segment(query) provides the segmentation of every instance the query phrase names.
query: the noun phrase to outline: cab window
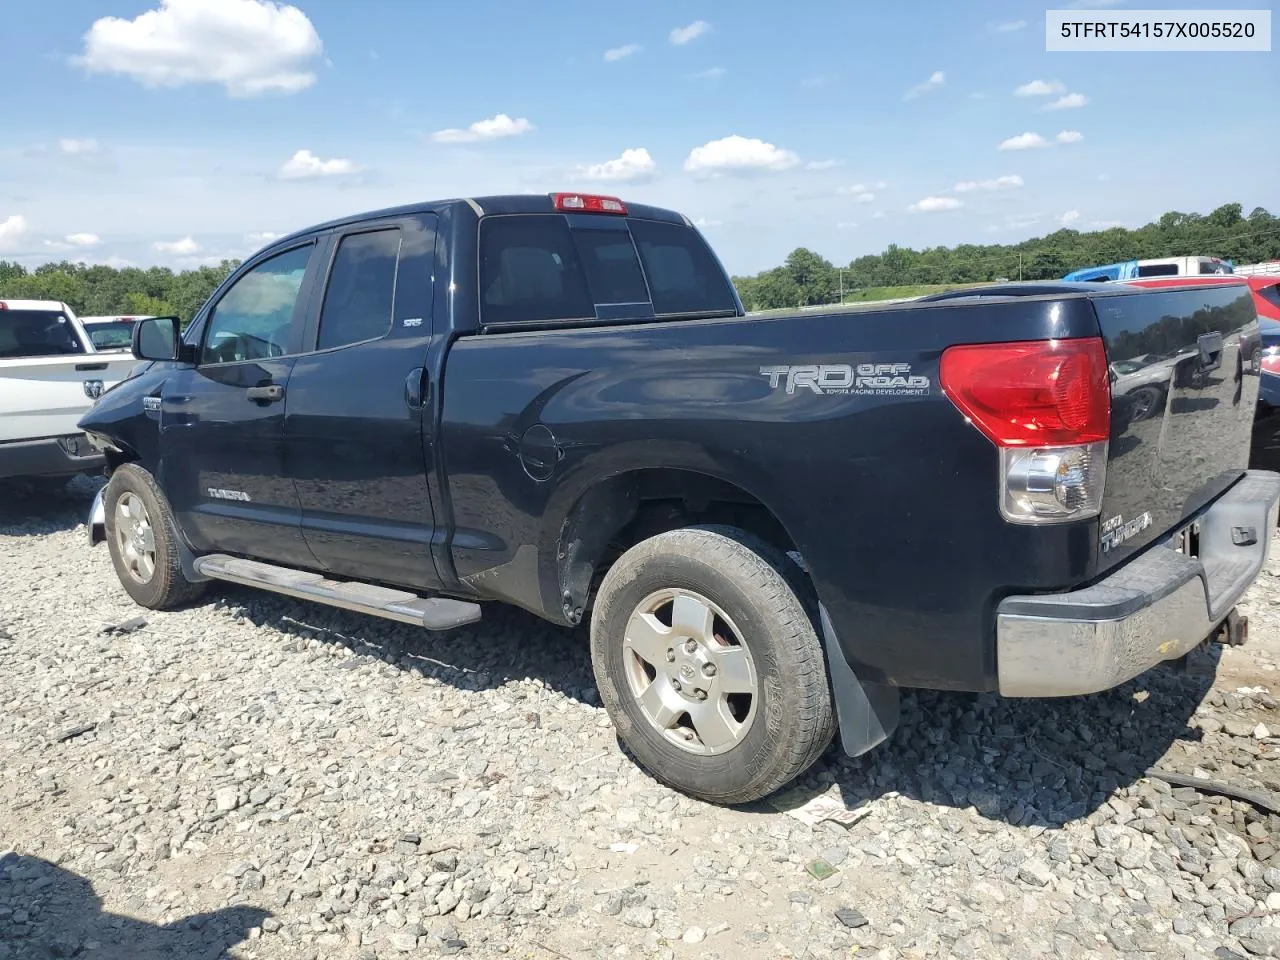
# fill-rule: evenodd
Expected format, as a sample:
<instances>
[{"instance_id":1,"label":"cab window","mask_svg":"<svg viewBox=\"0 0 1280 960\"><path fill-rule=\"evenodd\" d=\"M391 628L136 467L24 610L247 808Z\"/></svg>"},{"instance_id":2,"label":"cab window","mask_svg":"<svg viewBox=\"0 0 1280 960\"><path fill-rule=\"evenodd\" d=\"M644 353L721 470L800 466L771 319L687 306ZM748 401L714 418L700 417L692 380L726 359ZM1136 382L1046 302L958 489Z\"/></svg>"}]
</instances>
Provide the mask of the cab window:
<instances>
[{"instance_id":1,"label":"cab window","mask_svg":"<svg viewBox=\"0 0 1280 960\"><path fill-rule=\"evenodd\" d=\"M308 263L314 248L309 244L282 253L261 262L237 279L212 308L208 318L200 362L207 364L263 359L288 353L295 310Z\"/></svg>"}]
</instances>

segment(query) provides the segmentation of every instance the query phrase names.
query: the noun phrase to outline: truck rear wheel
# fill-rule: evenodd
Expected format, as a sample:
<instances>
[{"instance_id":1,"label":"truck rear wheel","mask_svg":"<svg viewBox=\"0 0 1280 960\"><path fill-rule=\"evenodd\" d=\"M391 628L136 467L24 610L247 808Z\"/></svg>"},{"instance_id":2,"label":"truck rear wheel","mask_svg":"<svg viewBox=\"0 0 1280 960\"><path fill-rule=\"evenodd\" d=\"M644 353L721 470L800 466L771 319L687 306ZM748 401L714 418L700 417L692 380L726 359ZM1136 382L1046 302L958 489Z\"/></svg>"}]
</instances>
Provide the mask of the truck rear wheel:
<instances>
[{"instance_id":1,"label":"truck rear wheel","mask_svg":"<svg viewBox=\"0 0 1280 960\"><path fill-rule=\"evenodd\" d=\"M600 696L624 744L657 779L685 793L714 803L741 804L769 795L806 770L828 746L836 729L822 646L798 590L798 571L782 553L736 527L700 526L670 531L643 541L624 553L605 575L596 597L591 623L592 660Z\"/></svg>"},{"instance_id":2,"label":"truck rear wheel","mask_svg":"<svg viewBox=\"0 0 1280 960\"><path fill-rule=\"evenodd\" d=\"M136 465L126 463L115 470L105 489L104 496L106 538L114 567L123 587L138 605L157 610L170 609L192 601L203 592L203 584L194 584L186 580L182 571L176 524L166 499L149 473Z\"/></svg>"}]
</instances>

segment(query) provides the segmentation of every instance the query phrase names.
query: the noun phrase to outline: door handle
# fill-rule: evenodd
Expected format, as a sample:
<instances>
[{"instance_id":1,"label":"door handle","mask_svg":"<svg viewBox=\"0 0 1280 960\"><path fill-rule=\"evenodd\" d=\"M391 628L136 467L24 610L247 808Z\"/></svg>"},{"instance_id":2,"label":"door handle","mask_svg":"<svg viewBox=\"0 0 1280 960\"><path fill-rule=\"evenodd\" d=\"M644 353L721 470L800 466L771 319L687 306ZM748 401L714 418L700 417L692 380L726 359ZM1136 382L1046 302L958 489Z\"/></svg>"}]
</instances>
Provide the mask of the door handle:
<instances>
[{"instance_id":1,"label":"door handle","mask_svg":"<svg viewBox=\"0 0 1280 960\"><path fill-rule=\"evenodd\" d=\"M278 402L285 397L285 390L283 386L278 384L252 387L246 389L246 395L249 400L260 403Z\"/></svg>"}]
</instances>

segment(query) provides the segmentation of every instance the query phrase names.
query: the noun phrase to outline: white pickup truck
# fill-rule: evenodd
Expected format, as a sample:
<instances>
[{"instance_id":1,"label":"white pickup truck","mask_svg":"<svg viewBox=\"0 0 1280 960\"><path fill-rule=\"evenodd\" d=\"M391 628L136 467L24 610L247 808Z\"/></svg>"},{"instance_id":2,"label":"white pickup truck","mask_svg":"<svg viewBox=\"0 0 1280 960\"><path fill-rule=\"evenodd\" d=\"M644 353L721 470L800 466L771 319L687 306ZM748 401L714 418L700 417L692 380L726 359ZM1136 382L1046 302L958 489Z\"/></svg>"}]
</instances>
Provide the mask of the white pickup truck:
<instances>
[{"instance_id":1,"label":"white pickup truck","mask_svg":"<svg viewBox=\"0 0 1280 960\"><path fill-rule=\"evenodd\" d=\"M137 361L129 354L97 352L71 308L60 302L32 300L0 299L0 479L22 477L62 477L99 471L104 463L101 453L91 446L76 424L105 390L124 379Z\"/></svg>"}]
</instances>

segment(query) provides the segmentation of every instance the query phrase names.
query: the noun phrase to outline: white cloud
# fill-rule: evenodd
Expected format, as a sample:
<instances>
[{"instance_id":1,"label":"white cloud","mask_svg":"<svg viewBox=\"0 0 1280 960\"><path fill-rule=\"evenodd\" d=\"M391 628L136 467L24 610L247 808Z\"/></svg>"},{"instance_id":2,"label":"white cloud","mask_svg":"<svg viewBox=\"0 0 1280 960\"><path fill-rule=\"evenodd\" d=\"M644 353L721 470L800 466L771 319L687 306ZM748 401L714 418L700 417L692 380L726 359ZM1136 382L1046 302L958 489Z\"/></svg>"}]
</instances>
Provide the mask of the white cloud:
<instances>
[{"instance_id":1,"label":"white cloud","mask_svg":"<svg viewBox=\"0 0 1280 960\"><path fill-rule=\"evenodd\" d=\"M271 93L295 93L313 85L316 79L310 63L322 53L322 42L310 20L297 7L268 0L160 0L160 6L131 20L110 16L96 20L84 36L84 51L75 61L91 72L126 75L149 87L176 87L192 83L222 84L233 98Z\"/></svg>"},{"instance_id":2,"label":"white cloud","mask_svg":"<svg viewBox=\"0 0 1280 960\"><path fill-rule=\"evenodd\" d=\"M699 71L692 76L696 79L708 79L712 80L719 79L725 76L727 72L725 68L717 66Z\"/></svg>"},{"instance_id":3,"label":"white cloud","mask_svg":"<svg viewBox=\"0 0 1280 960\"><path fill-rule=\"evenodd\" d=\"M1048 96L1065 92L1065 86L1060 81L1047 81L1036 79L1015 88L1014 95L1019 97Z\"/></svg>"},{"instance_id":4,"label":"white cloud","mask_svg":"<svg viewBox=\"0 0 1280 960\"><path fill-rule=\"evenodd\" d=\"M157 252L181 256L190 256L200 251L200 245L189 235L176 241L156 241L152 246Z\"/></svg>"},{"instance_id":5,"label":"white cloud","mask_svg":"<svg viewBox=\"0 0 1280 960\"><path fill-rule=\"evenodd\" d=\"M934 71L927 80L913 87L905 94L904 99L912 99L941 87L945 82L945 75L943 71Z\"/></svg>"},{"instance_id":6,"label":"white cloud","mask_svg":"<svg viewBox=\"0 0 1280 960\"><path fill-rule=\"evenodd\" d=\"M817 171L831 169L841 166L844 161L837 159L824 159L826 160L812 161L805 164L805 169Z\"/></svg>"},{"instance_id":7,"label":"white cloud","mask_svg":"<svg viewBox=\"0 0 1280 960\"><path fill-rule=\"evenodd\" d=\"M91 233L73 233L65 237L65 241L73 246L84 247L90 247L99 245L102 241L98 235Z\"/></svg>"},{"instance_id":8,"label":"white cloud","mask_svg":"<svg viewBox=\"0 0 1280 960\"><path fill-rule=\"evenodd\" d=\"M672 29L669 34L669 41L676 45L684 45L710 31L712 25L702 20L698 20L688 25Z\"/></svg>"},{"instance_id":9,"label":"white cloud","mask_svg":"<svg viewBox=\"0 0 1280 960\"><path fill-rule=\"evenodd\" d=\"M603 55L603 59L608 62L612 62L624 59L633 55L639 52L643 49L641 45L633 43L606 50Z\"/></svg>"},{"instance_id":10,"label":"white cloud","mask_svg":"<svg viewBox=\"0 0 1280 960\"><path fill-rule=\"evenodd\" d=\"M699 218L693 221L695 227L700 229L710 227L716 227L721 225L721 221L719 220L703 218Z\"/></svg>"},{"instance_id":11,"label":"white cloud","mask_svg":"<svg viewBox=\"0 0 1280 960\"><path fill-rule=\"evenodd\" d=\"M843 196L852 196L855 202L864 203L875 201L875 193L871 192L864 184L859 183L851 186L838 188L837 193Z\"/></svg>"},{"instance_id":12,"label":"white cloud","mask_svg":"<svg viewBox=\"0 0 1280 960\"><path fill-rule=\"evenodd\" d=\"M858 223L853 221L841 221L836 224L837 229L841 230L850 229L858 228Z\"/></svg>"},{"instance_id":13,"label":"white cloud","mask_svg":"<svg viewBox=\"0 0 1280 960\"><path fill-rule=\"evenodd\" d=\"M991 30L998 33L1009 33L1018 31L1026 27L1028 21L1022 20L1016 20L1014 21L1006 21L993 23L989 25Z\"/></svg>"},{"instance_id":14,"label":"white cloud","mask_svg":"<svg viewBox=\"0 0 1280 960\"><path fill-rule=\"evenodd\" d=\"M281 238L284 234L268 231L261 232L252 232L245 235L246 241L257 244L265 244Z\"/></svg>"},{"instance_id":15,"label":"white cloud","mask_svg":"<svg viewBox=\"0 0 1280 960\"><path fill-rule=\"evenodd\" d=\"M963 206L963 201L953 197L928 196L915 203L910 205L907 209L912 212L938 212L958 209Z\"/></svg>"},{"instance_id":16,"label":"white cloud","mask_svg":"<svg viewBox=\"0 0 1280 960\"><path fill-rule=\"evenodd\" d=\"M656 170L656 165L646 148L633 148L624 150L619 157L608 161L579 167L579 174L590 180L620 182L634 182L651 178Z\"/></svg>"},{"instance_id":17,"label":"white cloud","mask_svg":"<svg viewBox=\"0 0 1280 960\"><path fill-rule=\"evenodd\" d=\"M524 117L514 118L500 113L491 118L478 121L463 129L452 128L437 131L432 134L432 140L438 143L467 143L493 140L520 135L535 130L534 125Z\"/></svg>"},{"instance_id":18,"label":"white cloud","mask_svg":"<svg viewBox=\"0 0 1280 960\"><path fill-rule=\"evenodd\" d=\"M887 188L888 184L884 181L877 181L872 187L872 189L877 190L883 190Z\"/></svg>"},{"instance_id":19,"label":"white cloud","mask_svg":"<svg viewBox=\"0 0 1280 960\"><path fill-rule=\"evenodd\" d=\"M976 190L989 191L1022 187L1025 183L1019 175L1005 175L982 181L969 181L957 183L953 189L958 193L971 192Z\"/></svg>"},{"instance_id":20,"label":"white cloud","mask_svg":"<svg viewBox=\"0 0 1280 960\"><path fill-rule=\"evenodd\" d=\"M1002 141L998 146L999 150L1006 151L1030 149L1048 146L1049 142L1040 134L1032 132L1026 132Z\"/></svg>"},{"instance_id":21,"label":"white cloud","mask_svg":"<svg viewBox=\"0 0 1280 960\"><path fill-rule=\"evenodd\" d=\"M1058 217L1058 221L1063 227L1067 227L1074 223L1080 219L1080 213L1076 210L1068 210Z\"/></svg>"},{"instance_id":22,"label":"white cloud","mask_svg":"<svg viewBox=\"0 0 1280 960\"><path fill-rule=\"evenodd\" d=\"M739 135L732 135L694 148L684 163L684 170L694 173L711 173L757 171L761 170L778 171L789 169L798 165L800 160L797 154L756 138L746 138Z\"/></svg>"},{"instance_id":23,"label":"white cloud","mask_svg":"<svg viewBox=\"0 0 1280 960\"><path fill-rule=\"evenodd\" d=\"M1112 220L1094 220L1089 222L1089 226L1094 229L1103 230L1123 226L1122 221Z\"/></svg>"},{"instance_id":24,"label":"white cloud","mask_svg":"<svg viewBox=\"0 0 1280 960\"><path fill-rule=\"evenodd\" d=\"M1082 94L1073 92L1065 95L1054 101L1046 105L1044 109L1049 110L1054 110L1078 108L1083 107L1088 104L1088 98Z\"/></svg>"},{"instance_id":25,"label":"white cloud","mask_svg":"<svg viewBox=\"0 0 1280 960\"><path fill-rule=\"evenodd\" d=\"M330 176L348 175L357 172L359 168L350 159L338 158L323 160L305 149L300 149L279 168L278 175L281 179L290 180L309 179Z\"/></svg>"},{"instance_id":26,"label":"white cloud","mask_svg":"<svg viewBox=\"0 0 1280 960\"><path fill-rule=\"evenodd\" d=\"M882 211L878 211L872 215L872 219L882 219L887 215Z\"/></svg>"},{"instance_id":27,"label":"white cloud","mask_svg":"<svg viewBox=\"0 0 1280 960\"><path fill-rule=\"evenodd\" d=\"M1084 138L1081 132L1073 130L1062 130L1056 136L1057 142L1065 144L1079 142Z\"/></svg>"},{"instance_id":28,"label":"white cloud","mask_svg":"<svg viewBox=\"0 0 1280 960\"><path fill-rule=\"evenodd\" d=\"M58 141L59 148L62 153L73 156L95 154L99 152L101 148L99 143L96 139L90 138L79 139L71 138L63 138Z\"/></svg>"},{"instance_id":29,"label":"white cloud","mask_svg":"<svg viewBox=\"0 0 1280 960\"><path fill-rule=\"evenodd\" d=\"M20 214L14 214L0 222L0 251L16 249L29 230L29 226L25 217Z\"/></svg>"}]
</instances>

